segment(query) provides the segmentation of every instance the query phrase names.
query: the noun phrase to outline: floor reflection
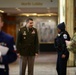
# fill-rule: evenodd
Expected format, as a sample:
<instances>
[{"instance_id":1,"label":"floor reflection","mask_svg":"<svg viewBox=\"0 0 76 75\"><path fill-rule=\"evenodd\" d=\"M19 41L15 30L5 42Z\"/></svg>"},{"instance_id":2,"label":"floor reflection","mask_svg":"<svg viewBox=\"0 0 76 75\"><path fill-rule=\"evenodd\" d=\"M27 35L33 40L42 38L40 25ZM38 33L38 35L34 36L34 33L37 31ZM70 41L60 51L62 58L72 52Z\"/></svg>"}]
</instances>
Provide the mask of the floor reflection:
<instances>
[{"instance_id":1,"label":"floor reflection","mask_svg":"<svg viewBox=\"0 0 76 75\"><path fill-rule=\"evenodd\" d=\"M35 58L35 64L34 71L34 75L57 75L56 68L56 62L57 54L55 53L40 53L38 57ZM10 65L10 75L19 75L19 58L15 63L11 64ZM67 75L76 75L76 67L67 67ZM26 70L26 75L27 75L27 71Z\"/></svg>"}]
</instances>

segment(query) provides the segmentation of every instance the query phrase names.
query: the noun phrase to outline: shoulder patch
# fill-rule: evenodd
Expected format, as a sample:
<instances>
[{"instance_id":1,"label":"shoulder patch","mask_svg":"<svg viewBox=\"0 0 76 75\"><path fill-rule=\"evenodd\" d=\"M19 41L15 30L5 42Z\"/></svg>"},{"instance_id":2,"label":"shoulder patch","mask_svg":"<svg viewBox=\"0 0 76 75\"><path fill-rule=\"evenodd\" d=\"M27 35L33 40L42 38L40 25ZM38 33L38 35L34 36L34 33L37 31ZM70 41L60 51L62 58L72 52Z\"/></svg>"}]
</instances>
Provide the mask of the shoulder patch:
<instances>
[{"instance_id":1,"label":"shoulder patch","mask_svg":"<svg viewBox=\"0 0 76 75\"><path fill-rule=\"evenodd\" d=\"M67 34L64 34L63 37L65 39L67 39Z\"/></svg>"}]
</instances>

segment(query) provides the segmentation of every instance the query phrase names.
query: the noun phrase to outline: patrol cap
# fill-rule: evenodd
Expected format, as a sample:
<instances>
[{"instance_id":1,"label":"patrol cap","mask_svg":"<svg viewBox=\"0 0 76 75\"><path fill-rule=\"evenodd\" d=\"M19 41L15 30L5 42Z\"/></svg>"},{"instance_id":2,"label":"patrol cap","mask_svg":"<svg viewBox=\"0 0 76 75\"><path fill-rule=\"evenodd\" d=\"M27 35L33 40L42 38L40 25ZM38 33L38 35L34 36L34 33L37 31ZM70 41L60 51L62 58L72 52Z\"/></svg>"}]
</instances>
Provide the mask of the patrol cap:
<instances>
[{"instance_id":1,"label":"patrol cap","mask_svg":"<svg viewBox=\"0 0 76 75\"><path fill-rule=\"evenodd\" d=\"M65 23L63 21L62 23L58 24L57 28L58 28L62 31L66 30L65 29Z\"/></svg>"}]
</instances>

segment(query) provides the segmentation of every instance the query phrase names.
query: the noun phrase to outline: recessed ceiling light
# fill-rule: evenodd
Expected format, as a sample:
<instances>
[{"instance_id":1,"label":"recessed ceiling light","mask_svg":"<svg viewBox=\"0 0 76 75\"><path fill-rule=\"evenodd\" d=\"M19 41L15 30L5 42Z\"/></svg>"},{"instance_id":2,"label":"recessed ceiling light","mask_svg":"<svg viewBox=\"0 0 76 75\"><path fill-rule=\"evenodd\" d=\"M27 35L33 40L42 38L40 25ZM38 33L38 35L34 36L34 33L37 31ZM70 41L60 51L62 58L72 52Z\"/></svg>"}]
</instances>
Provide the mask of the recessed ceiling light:
<instances>
[{"instance_id":1,"label":"recessed ceiling light","mask_svg":"<svg viewBox=\"0 0 76 75\"><path fill-rule=\"evenodd\" d=\"M4 13L4 11L2 10L0 10L1 13Z\"/></svg>"},{"instance_id":2,"label":"recessed ceiling light","mask_svg":"<svg viewBox=\"0 0 76 75\"><path fill-rule=\"evenodd\" d=\"M37 13L33 13L32 15L37 15Z\"/></svg>"},{"instance_id":3,"label":"recessed ceiling light","mask_svg":"<svg viewBox=\"0 0 76 75\"><path fill-rule=\"evenodd\" d=\"M26 14L27 18L29 15L30 14Z\"/></svg>"}]
</instances>

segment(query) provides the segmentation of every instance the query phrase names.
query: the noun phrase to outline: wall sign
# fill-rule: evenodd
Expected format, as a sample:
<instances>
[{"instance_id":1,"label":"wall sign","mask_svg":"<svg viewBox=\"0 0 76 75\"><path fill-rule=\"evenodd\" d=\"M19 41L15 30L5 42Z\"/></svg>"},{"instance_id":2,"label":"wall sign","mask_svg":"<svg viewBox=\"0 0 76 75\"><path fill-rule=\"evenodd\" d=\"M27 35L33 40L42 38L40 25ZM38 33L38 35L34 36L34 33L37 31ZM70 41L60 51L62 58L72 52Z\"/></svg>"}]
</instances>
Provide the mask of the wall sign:
<instances>
[{"instance_id":1,"label":"wall sign","mask_svg":"<svg viewBox=\"0 0 76 75\"><path fill-rule=\"evenodd\" d=\"M36 7L48 7L46 8L53 7L57 7L58 0L0 0L0 8L6 7L6 8L10 6L10 8L13 7L33 7L31 8Z\"/></svg>"}]
</instances>

